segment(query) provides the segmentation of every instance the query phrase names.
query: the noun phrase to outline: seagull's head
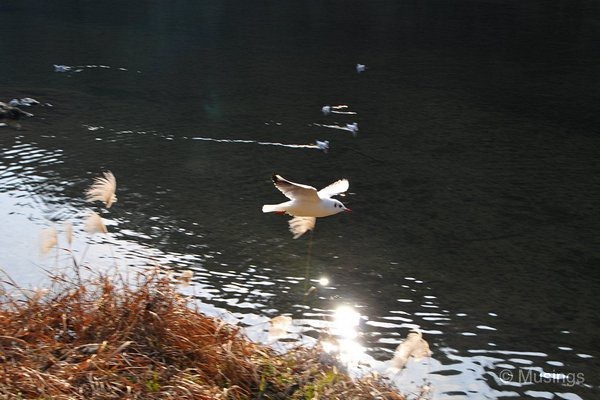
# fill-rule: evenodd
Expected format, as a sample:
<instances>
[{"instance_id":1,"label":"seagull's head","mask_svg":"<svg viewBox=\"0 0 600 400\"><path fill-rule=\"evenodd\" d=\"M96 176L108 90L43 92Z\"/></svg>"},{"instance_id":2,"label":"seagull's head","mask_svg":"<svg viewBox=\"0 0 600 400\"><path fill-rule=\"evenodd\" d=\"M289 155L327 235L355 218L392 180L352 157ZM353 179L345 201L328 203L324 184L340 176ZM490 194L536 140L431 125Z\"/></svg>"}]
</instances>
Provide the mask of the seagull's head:
<instances>
[{"instance_id":1,"label":"seagull's head","mask_svg":"<svg viewBox=\"0 0 600 400\"><path fill-rule=\"evenodd\" d=\"M345 212L352 212L352 210L344 206L343 203L338 200L332 199L331 198L332 203L331 203L333 208L336 210L336 213Z\"/></svg>"}]
</instances>

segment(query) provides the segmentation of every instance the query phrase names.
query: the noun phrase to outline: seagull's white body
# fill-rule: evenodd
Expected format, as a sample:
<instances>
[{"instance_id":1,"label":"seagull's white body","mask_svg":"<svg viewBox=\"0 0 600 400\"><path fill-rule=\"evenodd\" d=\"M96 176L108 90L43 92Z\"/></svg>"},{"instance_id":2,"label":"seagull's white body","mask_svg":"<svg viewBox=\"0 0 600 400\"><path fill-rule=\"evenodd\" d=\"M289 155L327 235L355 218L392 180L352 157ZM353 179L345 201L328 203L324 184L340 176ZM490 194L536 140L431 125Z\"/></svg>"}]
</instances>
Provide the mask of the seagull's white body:
<instances>
[{"instance_id":1,"label":"seagull's white body","mask_svg":"<svg viewBox=\"0 0 600 400\"><path fill-rule=\"evenodd\" d=\"M293 200L275 205L263 205L263 212L283 212L292 216L324 217L336 214L344 210L345 209L336 209L338 201L334 199L322 198L319 201L309 202L301 200Z\"/></svg>"},{"instance_id":2,"label":"seagull's white body","mask_svg":"<svg viewBox=\"0 0 600 400\"><path fill-rule=\"evenodd\" d=\"M265 212L273 212L286 213L293 216L312 217L324 217L336 214L343 211L351 211L339 201L330 197L343 193L348 190L349 182L345 179L339 180L319 191L311 186L295 183L289 181L279 175L273 175L272 179L274 184L290 201L274 205L264 205L262 209Z\"/></svg>"},{"instance_id":3,"label":"seagull's white body","mask_svg":"<svg viewBox=\"0 0 600 400\"><path fill-rule=\"evenodd\" d=\"M262 208L263 213L272 212L283 214L288 214L297 217L290 221L290 229L296 238L300 236L308 230L313 229L316 221L316 217L324 217L336 214L342 212L348 212L352 211L339 201L330 197L343 193L349 189L349 182L345 179L339 180L319 191L311 186L295 183L289 181L279 175L273 175L272 179L274 184L284 195L290 199L289 201L273 205L264 205Z\"/></svg>"}]
</instances>

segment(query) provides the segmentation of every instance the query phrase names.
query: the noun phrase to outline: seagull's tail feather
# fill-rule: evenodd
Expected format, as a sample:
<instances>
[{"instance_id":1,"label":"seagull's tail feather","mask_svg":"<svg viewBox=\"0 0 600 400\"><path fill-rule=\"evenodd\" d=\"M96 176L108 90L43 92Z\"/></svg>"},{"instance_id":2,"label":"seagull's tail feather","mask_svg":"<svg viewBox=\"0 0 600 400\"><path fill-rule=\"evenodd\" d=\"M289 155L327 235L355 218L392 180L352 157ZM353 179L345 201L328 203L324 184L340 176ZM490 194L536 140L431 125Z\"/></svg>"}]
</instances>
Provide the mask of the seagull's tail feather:
<instances>
[{"instance_id":1,"label":"seagull's tail feather","mask_svg":"<svg viewBox=\"0 0 600 400\"><path fill-rule=\"evenodd\" d=\"M290 231L293 235L293 240L298 238L308 231L314 229L316 222L316 217L295 217L288 221Z\"/></svg>"},{"instance_id":2,"label":"seagull's tail feather","mask_svg":"<svg viewBox=\"0 0 600 400\"><path fill-rule=\"evenodd\" d=\"M263 213L274 212L278 212L285 211L285 209L279 204L275 205L263 205L262 210Z\"/></svg>"}]
</instances>

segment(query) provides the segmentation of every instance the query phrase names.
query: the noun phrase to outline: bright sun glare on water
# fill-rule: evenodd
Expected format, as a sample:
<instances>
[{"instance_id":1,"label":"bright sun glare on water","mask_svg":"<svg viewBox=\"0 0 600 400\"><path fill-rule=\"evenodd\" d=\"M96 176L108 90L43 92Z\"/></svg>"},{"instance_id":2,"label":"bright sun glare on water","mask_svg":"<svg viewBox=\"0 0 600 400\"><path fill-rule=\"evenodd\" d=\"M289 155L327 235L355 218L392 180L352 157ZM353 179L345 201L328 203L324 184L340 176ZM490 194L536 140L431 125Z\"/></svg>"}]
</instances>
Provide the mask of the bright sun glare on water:
<instances>
[{"instance_id":1,"label":"bright sun glare on water","mask_svg":"<svg viewBox=\"0 0 600 400\"><path fill-rule=\"evenodd\" d=\"M322 286L326 286L329 285L329 279L326 277L321 277L319 280L319 284Z\"/></svg>"},{"instance_id":2,"label":"bright sun glare on water","mask_svg":"<svg viewBox=\"0 0 600 400\"><path fill-rule=\"evenodd\" d=\"M332 333L339 338L336 343L323 343L324 350L328 352L337 352L342 363L347 364L355 364L359 362L365 354L365 348L356 341L361 316L354 308L344 305L337 308L334 313L332 324Z\"/></svg>"}]
</instances>

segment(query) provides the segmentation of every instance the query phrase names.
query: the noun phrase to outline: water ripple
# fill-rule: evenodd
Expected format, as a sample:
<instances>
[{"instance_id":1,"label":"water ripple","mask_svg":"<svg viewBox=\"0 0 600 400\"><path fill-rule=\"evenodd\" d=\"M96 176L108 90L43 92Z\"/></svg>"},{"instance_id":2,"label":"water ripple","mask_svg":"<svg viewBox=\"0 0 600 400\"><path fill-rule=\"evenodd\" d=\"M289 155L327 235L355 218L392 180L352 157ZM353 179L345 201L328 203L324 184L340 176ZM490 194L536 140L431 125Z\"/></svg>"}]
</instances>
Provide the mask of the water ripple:
<instances>
[{"instance_id":1,"label":"water ripple","mask_svg":"<svg viewBox=\"0 0 600 400\"><path fill-rule=\"evenodd\" d=\"M590 360L594 356L578 350L576 344L554 346L568 357L558 357L536 349L533 344L528 351L498 343L504 331L495 323L502 320L496 312L488 311L479 315L453 310L445 304L443 296L435 292L419 276L406 276L393 292L398 296L391 299L392 309L374 310L369 300L352 299L352 288L333 270L327 272L327 278L315 276L308 279L295 269L278 270L277 264L265 265L252 260L233 262L214 246L207 245L198 223L181 226L181 221L172 221L165 215L153 215L145 220L152 222L149 228L138 223L134 212L117 210L102 214L111 233L105 237L90 237L84 231L81 221L88 209L83 206L83 200L64 193L76 184L62 179L45 167L64 162L67 156L62 149L47 149L16 137L13 143L0 148L0 203L6 212L0 221L3 225L17 227L16 237L35 237L41 228L66 221L74 221L73 256L82 257L97 270L109 270L113 268L141 269L158 265L175 276L186 270L194 271L193 284L181 288L182 292L198 300L201 311L240 325L253 340L271 343L268 320L282 313L292 314L293 322L289 330L275 346L283 350L294 342L314 343L317 338L337 337L340 354L358 375L363 365L384 375L404 390L416 391L427 381L436 399L465 398L529 397L574 399L580 398L562 385L572 376L573 359ZM390 374L388 367L395 350L411 328L421 330L430 344L434 354L430 358L409 361L406 369ZM3 260L22 266L24 259L31 261L30 266L49 263L49 259L39 259L33 243L14 244L14 235L3 233L2 243L13 243L14 257L2 252ZM160 250L160 243L171 235L191 238L187 252ZM504 371L527 374L529 381L505 380ZM25 268L19 273L23 279L40 274L33 268ZM123 130L112 134L113 138L133 136L133 131ZM306 297L306 284L315 286L315 297ZM285 145L273 142L238 141L242 143ZM169 188L159 188L160 193L170 193ZM89 131L97 133L103 129L99 127ZM278 242L268 243L268 249ZM69 261L63 256L57 260Z\"/></svg>"}]
</instances>

